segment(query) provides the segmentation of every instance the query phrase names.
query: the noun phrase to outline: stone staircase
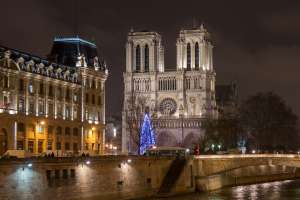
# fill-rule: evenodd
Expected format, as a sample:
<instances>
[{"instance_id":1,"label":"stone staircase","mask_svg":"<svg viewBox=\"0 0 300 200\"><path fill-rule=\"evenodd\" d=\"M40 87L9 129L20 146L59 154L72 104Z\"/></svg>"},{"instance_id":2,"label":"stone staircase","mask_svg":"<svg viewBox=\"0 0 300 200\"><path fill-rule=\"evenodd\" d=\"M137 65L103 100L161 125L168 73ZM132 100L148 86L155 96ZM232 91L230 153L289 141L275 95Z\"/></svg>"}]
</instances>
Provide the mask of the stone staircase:
<instances>
[{"instance_id":1,"label":"stone staircase","mask_svg":"<svg viewBox=\"0 0 300 200\"><path fill-rule=\"evenodd\" d=\"M184 168L186 163L186 159L184 158L176 158L172 163L165 177L164 178L159 190L158 191L157 196L161 197L168 196L171 192L176 183L180 176Z\"/></svg>"}]
</instances>

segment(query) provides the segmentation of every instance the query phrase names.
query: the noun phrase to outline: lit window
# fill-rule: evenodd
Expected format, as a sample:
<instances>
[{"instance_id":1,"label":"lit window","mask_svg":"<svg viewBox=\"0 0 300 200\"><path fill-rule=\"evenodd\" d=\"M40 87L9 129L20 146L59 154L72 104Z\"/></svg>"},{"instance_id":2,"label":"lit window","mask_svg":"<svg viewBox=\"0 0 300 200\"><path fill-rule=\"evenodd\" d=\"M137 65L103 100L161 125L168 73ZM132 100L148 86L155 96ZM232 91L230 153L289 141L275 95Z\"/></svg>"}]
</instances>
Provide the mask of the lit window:
<instances>
[{"instance_id":1,"label":"lit window","mask_svg":"<svg viewBox=\"0 0 300 200\"><path fill-rule=\"evenodd\" d=\"M62 143L58 142L56 144L56 150L61 150L61 144Z\"/></svg>"},{"instance_id":2,"label":"lit window","mask_svg":"<svg viewBox=\"0 0 300 200\"><path fill-rule=\"evenodd\" d=\"M76 119L77 119L78 113L77 108L74 108L73 113L73 118Z\"/></svg>"},{"instance_id":3,"label":"lit window","mask_svg":"<svg viewBox=\"0 0 300 200\"><path fill-rule=\"evenodd\" d=\"M25 101L23 97L20 97L19 100L19 111L22 113L26 112L25 111Z\"/></svg>"},{"instance_id":4,"label":"lit window","mask_svg":"<svg viewBox=\"0 0 300 200\"><path fill-rule=\"evenodd\" d=\"M39 109L38 107L39 111L39 114L42 115L44 114L44 102L43 101L39 101Z\"/></svg>"},{"instance_id":5,"label":"lit window","mask_svg":"<svg viewBox=\"0 0 300 200\"><path fill-rule=\"evenodd\" d=\"M76 102L78 101L78 97L77 93L74 93L73 96L73 101Z\"/></svg>"},{"instance_id":6,"label":"lit window","mask_svg":"<svg viewBox=\"0 0 300 200\"><path fill-rule=\"evenodd\" d=\"M32 94L34 93L33 86L32 82L30 82L28 88L29 93Z\"/></svg>"},{"instance_id":7,"label":"lit window","mask_svg":"<svg viewBox=\"0 0 300 200\"><path fill-rule=\"evenodd\" d=\"M66 119L69 119L70 117L70 107L68 106L66 106L66 111L65 115Z\"/></svg>"},{"instance_id":8,"label":"lit window","mask_svg":"<svg viewBox=\"0 0 300 200\"><path fill-rule=\"evenodd\" d=\"M52 148L52 141L48 141L47 146L47 150L50 150L51 152Z\"/></svg>"}]
</instances>

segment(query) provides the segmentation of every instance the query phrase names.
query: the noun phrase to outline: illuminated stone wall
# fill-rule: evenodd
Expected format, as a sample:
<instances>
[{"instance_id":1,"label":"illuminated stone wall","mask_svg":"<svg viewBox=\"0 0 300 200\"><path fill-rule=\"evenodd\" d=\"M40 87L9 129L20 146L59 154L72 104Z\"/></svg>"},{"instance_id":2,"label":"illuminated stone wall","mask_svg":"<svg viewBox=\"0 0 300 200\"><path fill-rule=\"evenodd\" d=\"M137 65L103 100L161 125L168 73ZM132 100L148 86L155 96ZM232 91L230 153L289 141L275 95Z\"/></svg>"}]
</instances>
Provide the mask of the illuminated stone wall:
<instances>
[{"instance_id":1,"label":"illuminated stone wall","mask_svg":"<svg viewBox=\"0 0 300 200\"><path fill-rule=\"evenodd\" d=\"M152 196L157 192L164 178L171 163L172 159L160 158L112 157L107 157L90 160L89 165L87 160L78 160L74 161L65 159L60 161L51 159L40 161L31 162L20 161L12 162L4 161L0 162L0 199L12 199L16 200L21 199L23 200L28 199L122 199ZM183 172L173 190L174 193L184 193L194 191L194 184L191 185L191 167L189 162ZM29 167L30 162L33 165Z\"/></svg>"},{"instance_id":2,"label":"illuminated stone wall","mask_svg":"<svg viewBox=\"0 0 300 200\"><path fill-rule=\"evenodd\" d=\"M164 63L164 49L161 35L156 32L150 31L129 31L126 44L126 72L124 72L124 87L122 137L122 151L134 153L136 148L133 148L129 125L132 109L132 98L135 98L134 105L142 110L146 107L148 107L153 120L157 135L158 146L183 146L187 148L193 148L195 142L202 136L201 123L204 118L213 117L217 117L215 94L216 73L213 66L213 44L212 46L209 32L202 25L191 29L181 30L177 38L176 45L177 59L176 66L169 66L165 68ZM181 131L181 127L191 130L185 130L183 136L178 136L177 132ZM163 141L166 137L170 138L167 143Z\"/></svg>"},{"instance_id":3,"label":"illuminated stone wall","mask_svg":"<svg viewBox=\"0 0 300 200\"><path fill-rule=\"evenodd\" d=\"M40 159L35 161L23 160L12 161L4 160L0 160L0 199L12 199L16 200L39 199L58 199L62 200L71 199L79 199L83 200L88 199L95 200L104 199L108 200L115 199L144 198L150 196L156 195L172 162L171 158L139 157L113 156L107 157L89 158L80 158ZM298 157L292 157L287 155L279 156L244 156L217 156L192 158L187 161L183 170L170 193L171 195L193 192L197 189L200 190L212 190L227 186L271 181L288 179L300 177L300 161Z\"/></svg>"}]
</instances>

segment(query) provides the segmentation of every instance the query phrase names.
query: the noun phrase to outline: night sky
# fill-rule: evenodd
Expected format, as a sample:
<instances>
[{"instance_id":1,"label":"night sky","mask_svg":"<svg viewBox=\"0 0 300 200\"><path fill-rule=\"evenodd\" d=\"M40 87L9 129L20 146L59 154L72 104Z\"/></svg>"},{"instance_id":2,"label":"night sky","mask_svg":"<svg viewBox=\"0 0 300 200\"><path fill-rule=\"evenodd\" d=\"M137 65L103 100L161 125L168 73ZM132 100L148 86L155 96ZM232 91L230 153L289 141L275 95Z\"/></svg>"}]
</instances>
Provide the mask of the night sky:
<instances>
[{"instance_id":1,"label":"night sky","mask_svg":"<svg viewBox=\"0 0 300 200\"><path fill-rule=\"evenodd\" d=\"M233 80L237 81L239 89L239 95L241 100L259 91L273 91L283 97L287 103L299 116L300 112L300 16L300 1L283 1L267 0L261 1L200 0L168 1L170 0L148 1L142 0L136 1L126 0L112 1L90 0L78 1L78 7L75 0L28 0L24 1L1 1L0 17L1 21L0 32L0 45L22 50L45 58L52 46L52 41L55 36L73 36L78 34L82 38L96 42L100 53L107 62L110 74L106 86L107 116L120 113L122 107L123 91L123 81L122 74L125 68L125 45L127 33L132 26L135 30L147 29L157 31L162 35L165 48L165 68L175 68L176 60L176 38L181 28L191 28L195 18L199 23L203 22L211 34L214 46L214 65L217 75L217 83L228 83Z\"/></svg>"}]
</instances>

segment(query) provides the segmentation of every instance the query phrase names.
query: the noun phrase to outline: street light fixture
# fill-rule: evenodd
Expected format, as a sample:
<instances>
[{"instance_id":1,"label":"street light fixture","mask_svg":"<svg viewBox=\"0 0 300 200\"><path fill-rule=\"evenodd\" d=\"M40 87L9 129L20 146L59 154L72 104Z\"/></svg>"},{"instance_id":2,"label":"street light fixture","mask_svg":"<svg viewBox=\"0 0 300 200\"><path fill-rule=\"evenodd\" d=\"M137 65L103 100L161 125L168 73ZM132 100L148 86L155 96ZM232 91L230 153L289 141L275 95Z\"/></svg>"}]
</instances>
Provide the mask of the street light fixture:
<instances>
[{"instance_id":1,"label":"street light fixture","mask_svg":"<svg viewBox=\"0 0 300 200\"><path fill-rule=\"evenodd\" d=\"M113 128L113 137L116 137L116 130L117 132L116 128Z\"/></svg>"}]
</instances>

